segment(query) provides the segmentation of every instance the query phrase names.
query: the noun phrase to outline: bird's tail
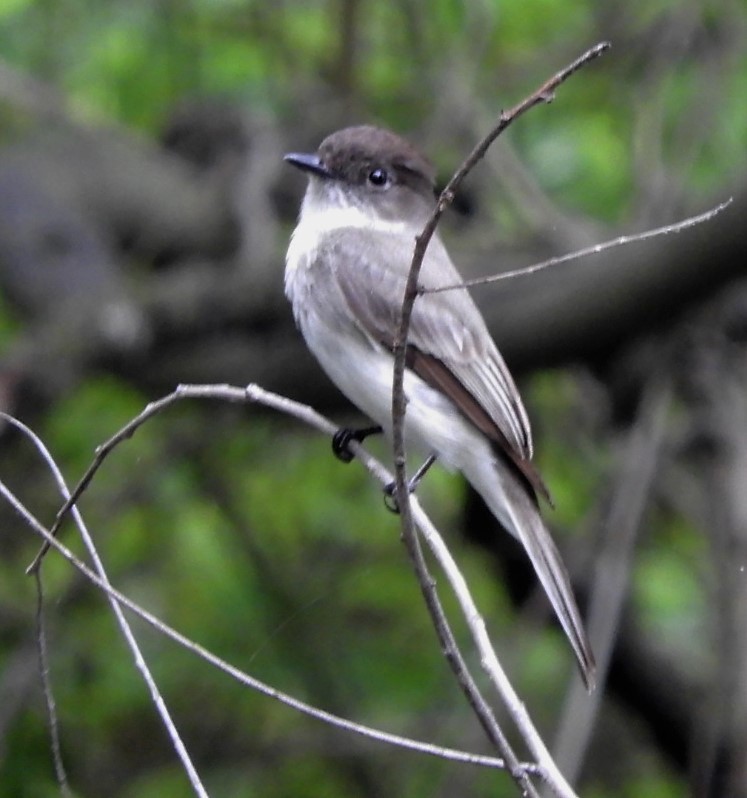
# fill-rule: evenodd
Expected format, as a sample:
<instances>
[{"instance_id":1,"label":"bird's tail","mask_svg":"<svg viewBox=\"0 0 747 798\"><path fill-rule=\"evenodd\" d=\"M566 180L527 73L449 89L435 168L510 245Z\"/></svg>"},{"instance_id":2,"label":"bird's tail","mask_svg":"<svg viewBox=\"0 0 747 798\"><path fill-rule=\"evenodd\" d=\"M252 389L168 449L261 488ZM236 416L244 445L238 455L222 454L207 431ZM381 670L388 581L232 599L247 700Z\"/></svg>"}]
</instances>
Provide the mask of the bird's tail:
<instances>
[{"instance_id":1,"label":"bird's tail","mask_svg":"<svg viewBox=\"0 0 747 798\"><path fill-rule=\"evenodd\" d=\"M595 685L595 661L572 590L568 573L562 561L560 554L541 517L534 499L519 477L510 472L499 462L492 466L492 478L488 478L484 468L480 468L482 479L473 473L467 475L473 485L479 492L494 515L524 546L539 579L555 611L574 652L587 688L591 692Z\"/></svg>"}]
</instances>

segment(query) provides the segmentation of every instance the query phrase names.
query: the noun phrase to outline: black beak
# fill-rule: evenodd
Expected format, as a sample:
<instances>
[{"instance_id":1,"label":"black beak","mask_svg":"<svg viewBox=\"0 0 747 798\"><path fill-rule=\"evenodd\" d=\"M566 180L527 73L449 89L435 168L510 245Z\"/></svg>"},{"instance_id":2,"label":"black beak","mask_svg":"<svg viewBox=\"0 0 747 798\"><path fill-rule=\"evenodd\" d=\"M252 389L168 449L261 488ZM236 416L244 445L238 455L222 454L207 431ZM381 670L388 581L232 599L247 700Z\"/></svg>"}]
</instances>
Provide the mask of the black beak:
<instances>
[{"instance_id":1,"label":"black beak","mask_svg":"<svg viewBox=\"0 0 747 798\"><path fill-rule=\"evenodd\" d=\"M323 178L332 178L333 175L321 160L317 154L295 153L289 153L284 156L284 160L302 170Z\"/></svg>"}]
</instances>

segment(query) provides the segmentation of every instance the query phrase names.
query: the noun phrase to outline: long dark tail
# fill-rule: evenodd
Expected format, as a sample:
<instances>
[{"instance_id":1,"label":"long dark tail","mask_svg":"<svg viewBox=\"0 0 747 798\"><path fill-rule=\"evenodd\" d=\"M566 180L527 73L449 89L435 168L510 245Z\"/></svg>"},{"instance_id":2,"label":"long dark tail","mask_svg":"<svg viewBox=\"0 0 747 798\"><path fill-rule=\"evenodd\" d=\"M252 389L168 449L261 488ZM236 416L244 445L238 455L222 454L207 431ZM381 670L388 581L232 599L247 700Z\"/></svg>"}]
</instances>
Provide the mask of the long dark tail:
<instances>
[{"instance_id":1,"label":"long dark tail","mask_svg":"<svg viewBox=\"0 0 747 798\"><path fill-rule=\"evenodd\" d=\"M498 461L493 469L500 483L500 490L494 483L491 491L484 479L472 481L474 486L481 494L493 513L524 546L540 581L554 609L574 652L587 688L591 693L595 686L595 661L572 590L568 573L562 561L560 554L541 517L535 501L521 479L508 471L507 467Z\"/></svg>"}]
</instances>

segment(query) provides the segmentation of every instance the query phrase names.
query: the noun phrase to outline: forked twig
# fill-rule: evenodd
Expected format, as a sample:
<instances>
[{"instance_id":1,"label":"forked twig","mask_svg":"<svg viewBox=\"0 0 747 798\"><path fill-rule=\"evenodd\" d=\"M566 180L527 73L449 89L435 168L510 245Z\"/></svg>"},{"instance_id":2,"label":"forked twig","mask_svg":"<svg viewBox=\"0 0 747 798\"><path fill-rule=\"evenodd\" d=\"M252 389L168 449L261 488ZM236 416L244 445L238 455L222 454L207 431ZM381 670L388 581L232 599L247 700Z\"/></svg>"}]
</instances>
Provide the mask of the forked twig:
<instances>
[{"instance_id":1,"label":"forked twig","mask_svg":"<svg viewBox=\"0 0 747 798\"><path fill-rule=\"evenodd\" d=\"M52 526L49 531L52 537L56 536L63 522L89 484L107 456L121 442L131 437L144 422L174 402L173 393L161 399L148 404L145 409L120 430L110 439L96 448L94 459L72 492L57 513ZM45 539L40 549L26 570L27 575L38 569L44 556L50 548L50 542Z\"/></svg>"},{"instance_id":2,"label":"forked twig","mask_svg":"<svg viewBox=\"0 0 747 798\"><path fill-rule=\"evenodd\" d=\"M491 144L514 120L536 105L552 101L556 89L575 72L601 55L610 47L609 42L602 42L591 48L544 83L534 92L509 111L502 111L496 125L477 145L454 174L441 194L430 217L416 240L403 298L398 329L395 337L392 399L393 439L396 497L400 511L402 534L429 608L432 584L414 527L407 480L404 429L406 402L403 385L408 335L413 307L418 293L418 279L427 247L445 210L452 202L456 190L466 176L484 155ZM476 614L472 630L474 640L481 654L481 661L527 743L532 754L544 772L550 786L557 794L569 798L575 794L556 766L541 738L536 732L523 706L500 668L480 617ZM523 795L533 788L524 774L512 774ZM509 745L498 750L509 764L517 757ZM431 613L437 633L441 638L440 619ZM458 680L461 674L451 663Z\"/></svg>"},{"instance_id":3,"label":"forked twig","mask_svg":"<svg viewBox=\"0 0 747 798\"><path fill-rule=\"evenodd\" d=\"M208 798L208 794L173 721L163 698L120 605L111 594L111 586L106 571L77 506L72 506L71 511L73 519L79 530L91 558L100 585L107 589L107 596L121 632L134 658L135 665L140 672L169 737L195 793L200 798ZM69 491L61 472L50 452L38 436L22 422L4 413L0 413L0 417L12 425L29 439L41 455L56 482L62 497L69 499ZM53 755L59 783L65 795L70 794L62 764L54 702L48 678L44 673L45 695L52 729ZM41 657L43 651L43 667L46 667L46 642L43 628L39 627L39 648ZM37 582L39 600L41 604L41 570L37 568L32 572Z\"/></svg>"}]
</instances>

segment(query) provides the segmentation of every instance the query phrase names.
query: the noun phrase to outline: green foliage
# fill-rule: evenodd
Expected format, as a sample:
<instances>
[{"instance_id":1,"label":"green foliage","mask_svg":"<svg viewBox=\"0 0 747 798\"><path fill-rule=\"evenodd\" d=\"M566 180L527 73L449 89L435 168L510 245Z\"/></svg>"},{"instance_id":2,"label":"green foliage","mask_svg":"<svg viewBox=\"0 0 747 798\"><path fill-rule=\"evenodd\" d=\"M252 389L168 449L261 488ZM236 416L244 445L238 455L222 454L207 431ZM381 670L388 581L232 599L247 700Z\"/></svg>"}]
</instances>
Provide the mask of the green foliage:
<instances>
[{"instance_id":1,"label":"green foliage","mask_svg":"<svg viewBox=\"0 0 747 798\"><path fill-rule=\"evenodd\" d=\"M89 463L96 447L103 443L123 425L123 420L128 420L143 408L143 398L123 381L106 376L91 378L73 394L56 403L48 418L44 434L56 442L53 454L71 467L83 467ZM78 457L78 462L66 462L69 457Z\"/></svg>"},{"instance_id":2,"label":"green foliage","mask_svg":"<svg viewBox=\"0 0 747 798\"><path fill-rule=\"evenodd\" d=\"M607 455L594 440L589 417L580 410L588 401L583 394L584 386L569 373L559 372L533 374L525 393L540 424L540 444L536 456L536 462L553 495L555 508L548 516L550 521L570 530L576 530L592 508L602 487L608 463Z\"/></svg>"},{"instance_id":3,"label":"green foliage","mask_svg":"<svg viewBox=\"0 0 747 798\"><path fill-rule=\"evenodd\" d=\"M643 777L634 778L615 789L591 787L586 793L586 798L685 798L686 794L680 784L671 776L649 774Z\"/></svg>"},{"instance_id":4,"label":"green foliage","mask_svg":"<svg viewBox=\"0 0 747 798\"><path fill-rule=\"evenodd\" d=\"M7 17L11 17L19 13L31 4L33 0L1 0L0 5L0 21Z\"/></svg>"},{"instance_id":5,"label":"green foliage","mask_svg":"<svg viewBox=\"0 0 747 798\"><path fill-rule=\"evenodd\" d=\"M708 576L701 571L705 557L705 542L701 533L678 517L653 520L653 528L658 531L656 546L645 545L637 552L633 589L638 615L652 637L660 642L663 649L671 652L697 676L709 666L714 652L710 646L693 649L692 639L707 639L711 633L709 626L709 615L704 588Z\"/></svg>"}]
</instances>

